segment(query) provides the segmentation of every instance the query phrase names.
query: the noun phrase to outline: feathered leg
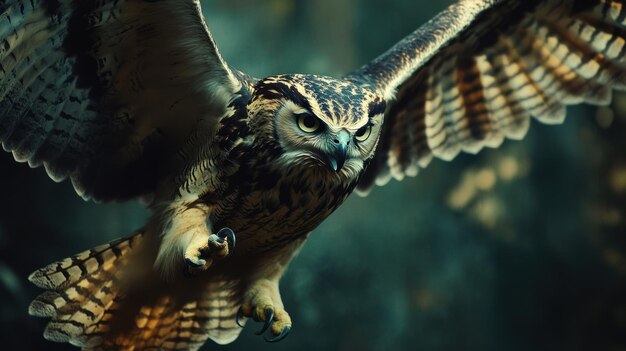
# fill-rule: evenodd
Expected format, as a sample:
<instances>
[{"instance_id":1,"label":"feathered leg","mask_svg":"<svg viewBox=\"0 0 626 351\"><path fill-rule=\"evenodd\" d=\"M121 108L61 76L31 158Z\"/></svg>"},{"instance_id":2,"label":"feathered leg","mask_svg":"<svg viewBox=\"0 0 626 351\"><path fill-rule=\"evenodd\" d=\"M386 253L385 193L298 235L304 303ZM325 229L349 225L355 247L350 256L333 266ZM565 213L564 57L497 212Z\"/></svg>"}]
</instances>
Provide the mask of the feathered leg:
<instances>
[{"instance_id":1,"label":"feathered leg","mask_svg":"<svg viewBox=\"0 0 626 351\"><path fill-rule=\"evenodd\" d=\"M264 262L271 262L271 264L264 264L261 262L257 267L263 267L249 281L244 290L242 304L237 315L237 322L242 328L247 317L264 324L256 335L264 334L268 329L273 336L264 339L269 342L277 342L285 338L292 328L292 322L291 318L285 309L282 301L279 289L279 281L292 258L298 253L300 248L306 239L305 236L271 255L269 254L263 257Z\"/></svg>"},{"instance_id":2,"label":"feathered leg","mask_svg":"<svg viewBox=\"0 0 626 351\"><path fill-rule=\"evenodd\" d=\"M158 211L154 217L156 221L160 221L164 218L164 223L157 223L155 227L162 228L162 239L155 265L167 278L173 277L177 272L177 267L181 267L179 262L185 262L185 272L193 276L200 271L206 270L213 265L214 261L227 257L232 253L236 241L234 232L228 228L222 228L216 233L212 233L208 225L208 214L210 209L205 206L199 205L176 204L168 206L164 211Z\"/></svg>"}]
</instances>

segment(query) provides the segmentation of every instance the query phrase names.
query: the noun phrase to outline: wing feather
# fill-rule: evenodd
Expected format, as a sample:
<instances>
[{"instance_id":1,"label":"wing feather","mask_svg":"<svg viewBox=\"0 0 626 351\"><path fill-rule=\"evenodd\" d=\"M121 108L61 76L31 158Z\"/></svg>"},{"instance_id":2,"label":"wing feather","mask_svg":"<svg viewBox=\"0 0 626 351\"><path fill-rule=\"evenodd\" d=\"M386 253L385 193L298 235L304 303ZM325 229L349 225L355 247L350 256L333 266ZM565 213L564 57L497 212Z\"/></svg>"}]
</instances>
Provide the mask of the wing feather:
<instances>
[{"instance_id":1,"label":"wing feather","mask_svg":"<svg viewBox=\"0 0 626 351\"><path fill-rule=\"evenodd\" d=\"M238 73L233 73L222 59L206 26L197 0L164 0L160 1L122 0L75 1L69 0L1 0L0 5L0 141L5 150L12 152L17 161L28 162L31 167L44 166L48 174L57 182L70 177L78 193L85 197L102 200L123 199L149 194L164 177L171 176L183 167L176 155L193 133L212 136L230 100L241 87Z\"/></svg>"},{"instance_id":2,"label":"wing feather","mask_svg":"<svg viewBox=\"0 0 626 351\"><path fill-rule=\"evenodd\" d=\"M610 103L612 89L624 89L626 85L626 11L621 0L460 0L382 55L346 78L357 83L376 88L387 100L388 108L378 149L358 187L364 193L374 184L385 184L391 174L396 179L417 174L417 169L427 166L432 156L445 160L453 160L460 152L477 153L485 147L499 147L505 139L522 139L526 133L532 117L543 123L558 124L565 120L566 106L583 102L602 105Z\"/></svg>"}]
</instances>

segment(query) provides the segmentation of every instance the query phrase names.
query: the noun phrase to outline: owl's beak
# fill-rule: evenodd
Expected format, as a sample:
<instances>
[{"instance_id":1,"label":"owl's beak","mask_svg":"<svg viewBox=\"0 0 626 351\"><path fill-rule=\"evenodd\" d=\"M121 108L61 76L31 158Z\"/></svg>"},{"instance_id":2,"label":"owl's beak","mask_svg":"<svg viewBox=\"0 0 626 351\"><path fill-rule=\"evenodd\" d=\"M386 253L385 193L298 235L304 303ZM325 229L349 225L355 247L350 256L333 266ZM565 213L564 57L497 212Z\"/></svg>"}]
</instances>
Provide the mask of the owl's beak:
<instances>
[{"instance_id":1,"label":"owl's beak","mask_svg":"<svg viewBox=\"0 0 626 351\"><path fill-rule=\"evenodd\" d=\"M336 134L332 141L331 150L327 155L328 161L328 166L334 171L338 173L342 168L345 162L347 155L348 146L350 142L351 138L349 132L342 130Z\"/></svg>"}]
</instances>

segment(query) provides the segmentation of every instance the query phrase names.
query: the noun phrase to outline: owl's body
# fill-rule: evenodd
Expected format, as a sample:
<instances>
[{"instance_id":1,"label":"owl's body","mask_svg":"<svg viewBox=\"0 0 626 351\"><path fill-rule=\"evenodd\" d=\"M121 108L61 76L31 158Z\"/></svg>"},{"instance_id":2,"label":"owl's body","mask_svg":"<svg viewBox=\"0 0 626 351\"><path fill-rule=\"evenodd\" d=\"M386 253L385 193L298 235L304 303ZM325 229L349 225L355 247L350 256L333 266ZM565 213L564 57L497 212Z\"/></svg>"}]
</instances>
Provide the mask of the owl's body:
<instances>
[{"instance_id":1,"label":"owl's body","mask_svg":"<svg viewBox=\"0 0 626 351\"><path fill-rule=\"evenodd\" d=\"M333 106L319 106L319 113L330 119L340 120L349 116L357 120L368 113L369 103L382 103L382 98L378 98L372 93L364 94L362 89L349 83L343 83L326 77L304 76L281 76L266 79L253 87L250 96L234 102L232 115L223 119L223 127L218 133L218 141L226 149L227 156L219 169L229 169L228 174L223 175L216 189L205 189L198 200L213 208L209 217L215 228L230 227L237 233L238 244L243 251L261 252L278 248L298 238L306 235L316 227L342 203L356 186L364 166L363 161L354 161L345 165L338 173L331 172L317 160L305 154L284 155L283 147L273 133L272 121L254 116L264 116L264 110L274 111L285 102L285 96L276 92L289 91L294 100L307 101L307 96L312 97L311 101L324 101L321 95L327 95ZM337 86L356 90L351 94L336 94ZM385 108L373 105L377 116ZM332 99L332 93L347 100ZM302 163L295 163L289 158L300 158ZM237 166L229 166L235 159Z\"/></svg>"},{"instance_id":2,"label":"owl's body","mask_svg":"<svg viewBox=\"0 0 626 351\"><path fill-rule=\"evenodd\" d=\"M0 9L0 142L19 161L43 167L54 180L70 179L80 196L104 201L143 198L153 212L149 222L135 234L39 269L29 279L46 291L31 303L30 314L52 318L44 334L50 340L72 343L86 350L196 350L209 338L222 344L235 340L246 317L263 323L262 330L279 342L293 325L279 294L279 279L307 236L356 189L365 194L374 185L414 175L434 158L451 160L462 151L471 153L525 136L531 117L546 123L562 123L566 105L578 103L609 104L613 88L626 90L626 7L622 0L461 0L376 59L341 79L311 75L278 75L256 80L230 68L220 55L205 24L198 0L3 0Z\"/></svg>"},{"instance_id":3,"label":"owl's body","mask_svg":"<svg viewBox=\"0 0 626 351\"><path fill-rule=\"evenodd\" d=\"M365 119L379 122L385 107L382 97L348 82L341 82L328 77L292 75L271 77L259 81L245 80L225 111L210 147L204 147L206 140L190 139L189 148L196 153L183 155L189 158L188 166L170 182L163 183L150 201L154 216L138 234L111 246L121 255L113 262L105 261L103 251L91 251L79 255L81 261L93 257L102 262L100 269L118 271L115 280L104 286L87 280L77 294L82 295L88 293L114 300L120 297L116 290L124 290L123 310L142 310L141 305L154 303L164 306L164 314L176 316L174 325L151 324L150 313L140 313L141 328L125 332L119 321L101 324L74 314L59 314L46 330L46 337L58 341L73 340L65 332L64 319L69 318L77 325L83 325L82 333L92 339L104 332L109 336L103 341L97 339L96 347L125 349L128 345L148 348L158 344L160 335L180 335L182 324L189 320L183 312L191 303L197 311L195 317L204 324L203 328L189 330L190 340L175 344L172 348L197 348L209 337L220 343L231 342L242 330L238 324L244 316L235 316L238 310L256 319L267 319L273 333L281 338L289 331L292 322L284 309L278 291L278 280L289 262L311 232L340 205L354 189L366 166L364 160L350 157L340 169L329 172L328 165L313 156L297 152L285 156L285 145L275 136L273 122L264 118L267 112L283 108L292 108L291 103L297 101L326 119L348 123L346 117L356 121ZM181 259L192 242L198 238L206 245L207 236L226 226L236 233L236 249L225 259L215 259L192 270L193 278L186 277L185 271L189 269ZM64 281L55 289L65 289L65 272L78 261L70 258L70 263L55 264L35 273L30 279L39 285L47 287L56 286L55 275ZM31 307L31 314L47 315L50 295L39 298ZM57 311L85 309L85 300L76 299ZM318 98L340 96L332 105L315 105ZM346 128L359 129L363 123L357 122L356 126L339 125L338 130ZM141 289L136 290L131 287L135 281L142 281ZM116 247L128 244L129 248L125 250ZM272 316L267 315L266 308L271 308ZM350 92L338 95L342 88ZM98 302L101 308L107 304Z\"/></svg>"},{"instance_id":4,"label":"owl's body","mask_svg":"<svg viewBox=\"0 0 626 351\"><path fill-rule=\"evenodd\" d=\"M178 178L178 188L172 197L170 191L165 192L167 196L155 199L155 205L165 201L166 207L183 208L192 207L203 208L214 232L224 227L229 227L237 233L237 251L233 253L233 259L240 254L256 254L281 248L294 240L307 235L340 205L354 189L365 166L363 161L349 161L337 172L329 172L326 166L307 154L285 155L283 147L273 132L272 121L262 118L267 111L275 111L287 101L284 95L276 92L290 91L290 98L308 104L308 96L312 99L320 99L322 94L342 96L345 100L335 99L332 106L315 107L328 118L338 120L352 115L357 120L371 111L377 116L384 110L384 102L381 98L350 83L341 82L324 76L273 76L257 83L246 82L237 96L230 104L216 133L214 149L194 148L203 151L194 156L185 171ZM336 94L337 86L354 90L352 94ZM299 159L300 163L294 163L292 159Z\"/></svg>"}]
</instances>

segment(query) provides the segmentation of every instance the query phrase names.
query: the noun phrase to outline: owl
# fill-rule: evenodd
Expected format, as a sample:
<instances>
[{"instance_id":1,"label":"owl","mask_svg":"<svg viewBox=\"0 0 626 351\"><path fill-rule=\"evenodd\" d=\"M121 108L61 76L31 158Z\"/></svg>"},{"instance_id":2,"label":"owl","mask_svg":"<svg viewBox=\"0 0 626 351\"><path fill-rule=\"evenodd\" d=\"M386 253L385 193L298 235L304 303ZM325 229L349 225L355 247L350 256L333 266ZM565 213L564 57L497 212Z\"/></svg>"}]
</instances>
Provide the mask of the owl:
<instances>
[{"instance_id":1,"label":"owl","mask_svg":"<svg viewBox=\"0 0 626 351\"><path fill-rule=\"evenodd\" d=\"M70 180L79 196L96 201L141 200L151 211L150 219L138 232L36 270L28 279L45 291L30 304L29 314L51 318L43 335L51 341L68 342L85 350L197 350L209 339L224 345L236 339L248 318L258 322L267 342L278 342L288 335L293 323L281 299L278 281L310 233L354 191L365 195L373 186L415 175L435 158L450 160L462 152L471 153L500 146L505 139L523 139L532 118L551 125L564 121L567 105L582 103L605 105L610 102L612 89L626 89L626 11L621 0L460 0L368 64L340 78L303 74L276 75L258 79L229 67L220 54L205 23L198 0L0 0L0 141L17 161L44 168L53 181Z\"/></svg>"}]
</instances>

